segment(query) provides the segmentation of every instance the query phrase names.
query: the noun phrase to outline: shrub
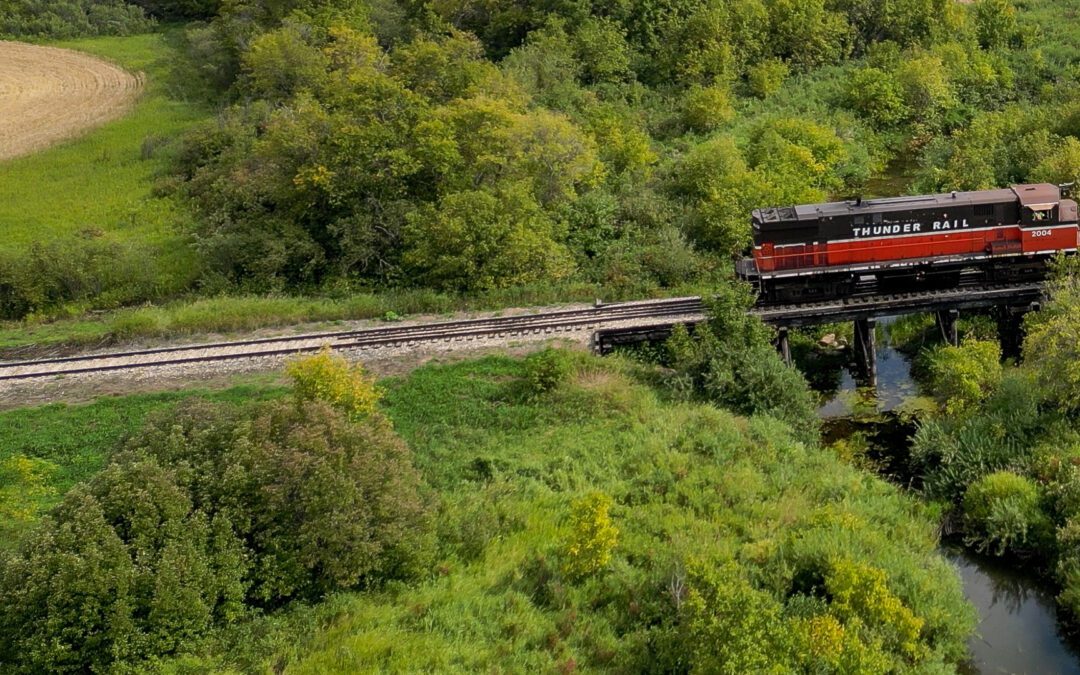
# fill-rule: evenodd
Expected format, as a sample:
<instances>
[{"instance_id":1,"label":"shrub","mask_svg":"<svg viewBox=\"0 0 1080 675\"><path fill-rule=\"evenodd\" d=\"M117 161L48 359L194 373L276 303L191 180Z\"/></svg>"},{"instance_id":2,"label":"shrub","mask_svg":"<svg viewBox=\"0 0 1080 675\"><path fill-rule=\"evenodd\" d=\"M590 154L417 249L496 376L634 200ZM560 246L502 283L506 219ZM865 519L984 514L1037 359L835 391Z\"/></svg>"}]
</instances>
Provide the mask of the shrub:
<instances>
[{"instance_id":1,"label":"shrub","mask_svg":"<svg viewBox=\"0 0 1080 675\"><path fill-rule=\"evenodd\" d=\"M294 396L298 403L313 401L323 401L340 410L355 421L373 415L381 395L373 380L367 377L360 363L349 364L343 356L334 354L327 345L318 354L294 359L287 364L286 371L292 381Z\"/></svg>"},{"instance_id":2,"label":"shrub","mask_svg":"<svg viewBox=\"0 0 1080 675\"><path fill-rule=\"evenodd\" d=\"M773 59L764 61L750 68L747 74L747 79L750 92L756 97L764 99L780 90L789 73L789 69L783 61Z\"/></svg>"},{"instance_id":3,"label":"shrub","mask_svg":"<svg viewBox=\"0 0 1080 675\"><path fill-rule=\"evenodd\" d=\"M996 391L1001 384L1003 376L1000 345L995 341L965 340L962 345L941 347L930 354L928 359L929 381L931 389L944 406L947 413L958 414L972 409Z\"/></svg>"},{"instance_id":4,"label":"shrub","mask_svg":"<svg viewBox=\"0 0 1080 675\"><path fill-rule=\"evenodd\" d=\"M564 570L569 577L580 578L596 573L607 566L618 540L618 529L612 524L609 511L613 501L610 497L602 493L594 493L575 500L571 507L571 532L564 546L565 563Z\"/></svg>"},{"instance_id":5,"label":"shrub","mask_svg":"<svg viewBox=\"0 0 1080 675\"><path fill-rule=\"evenodd\" d=\"M525 372L530 391L534 395L540 395L554 390L569 377L571 366L567 353L558 349L546 348L527 357L525 361Z\"/></svg>"},{"instance_id":6,"label":"shrub","mask_svg":"<svg viewBox=\"0 0 1080 675\"><path fill-rule=\"evenodd\" d=\"M714 130L730 122L735 117L735 112L732 106L731 95L727 88L717 85L706 87L694 86L687 93L684 101L683 120L687 127L695 131L706 132Z\"/></svg>"},{"instance_id":7,"label":"shrub","mask_svg":"<svg viewBox=\"0 0 1080 675\"><path fill-rule=\"evenodd\" d=\"M962 506L967 542L982 551L992 551L997 555L1002 555L1008 550L1017 551L1033 546L1045 532L1047 525L1046 519L1039 506L1039 492L1035 483L1029 479L1008 471L1000 471L986 475L970 484L964 496Z\"/></svg>"},{"instance_id":8,"label":"shrub","mask_svg":"<svg viewBox=\"0 0 1080 675\"><path fill-rule=\"evenodd\" d=\"M885 573L876 567L844 558L832 562L825 577L825 587L831 599L830 606L831 612L851 628L858 626L882 639L889 650L902 654L912 661L918 661L926 655L926 647L920 641L920 634L924 621L913 613L887 586ZM873 643L873 636L863 641Z\"/></svg>"},{"instance_id":9,"label":"shrub","mask_svg":"<svg viewBox=\"0 0 1080 675\"><path fill-rule=\"evenodd\" d=\"M782 605L769 594L753 587L740 573L733 563L709 566L701 565L694 568L685 606L685 621L678 647L689 657L692 672L762 672L788 660L789 637L781 617Z\"/></svg>"}]
</instances>

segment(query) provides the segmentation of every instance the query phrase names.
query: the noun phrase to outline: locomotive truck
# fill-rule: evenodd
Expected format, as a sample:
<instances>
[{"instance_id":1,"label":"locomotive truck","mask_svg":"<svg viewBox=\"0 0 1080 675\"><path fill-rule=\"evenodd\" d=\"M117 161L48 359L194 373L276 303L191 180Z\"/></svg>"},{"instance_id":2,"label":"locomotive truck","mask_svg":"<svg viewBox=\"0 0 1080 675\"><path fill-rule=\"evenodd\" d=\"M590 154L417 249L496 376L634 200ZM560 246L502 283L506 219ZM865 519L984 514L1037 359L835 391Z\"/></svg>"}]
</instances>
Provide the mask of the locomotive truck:
<instances>
[{"instance_id":1,"label":"locomotive truck","mask_svg":"<svg viewBox=\"0 0 1080 675\"><path fill-rule=\"evenodd\" d=\"M1049 260L1060 252L1075 253L1078 247L1078 203L1066 197L1069 186L1030 184L1001 189L880 199L858 199L829 203L757 209L752 212L753 256L736 262L737 275L755 285L764 304L823 300L855 295L956 287L974 283L1000 283L1042 280Z\"/></svg>"}]
</instances>

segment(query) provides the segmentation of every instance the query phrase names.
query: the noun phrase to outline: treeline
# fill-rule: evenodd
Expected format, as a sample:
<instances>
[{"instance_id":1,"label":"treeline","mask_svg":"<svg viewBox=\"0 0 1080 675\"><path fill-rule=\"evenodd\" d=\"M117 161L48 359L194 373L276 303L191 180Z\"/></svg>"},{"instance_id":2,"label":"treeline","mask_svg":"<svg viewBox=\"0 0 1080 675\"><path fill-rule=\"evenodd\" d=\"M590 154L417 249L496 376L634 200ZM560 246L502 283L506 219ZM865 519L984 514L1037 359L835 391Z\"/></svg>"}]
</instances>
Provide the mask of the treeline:
<instances>
[{"instance_id":1,"label":"treeline","mask_svg":"<svg viewBox=\"0 0 1080 675\"><path fill-rule=\"evenodd\" d=\"M155 24L140 7L121 0L7 0L0 8L0 36L19 38L37 38L60 39L85 36L108 35L127 35L148 30Z\"/></svg>"},{"instance_id":2,"label":"treeline","mask_svg":"<svg viewBox=\"0 0 1080 675\"><path fill-rule=\"evenodd\" d=\"M220 0L6 0L0 7L0 36L12 38L61 39L106 35L115 36L129 35L151 30L160 21L174 21L211 18L221 5Z\"/></svg>"},{"instance_id":3,"label":"treeline","mask_svg":"<svg viewBox=\"0 0 1080 675\"><path fill-rule=\"evenodd\" d=\"M299 0L216 4L195 2L142 4L152 16L202 17L187 29L184 80L221 107L219 115L172 146L173 171L157 186L191 208L190 234L202 267L199 291L316 292L332 289L420 287L461 294L529 284L588 283L635 295L726 278L729 264L749 243L749 210L762 206L811 202L862 194L893 158L921 158L917 189L963 189L1023 179L1065 181L1076 174L1077 139L1068 94L1078 83L1075 71L1042 55L1038 31L1006 0L981 0L969 5L948 0L811 0L635 0L624 3L484 3L377 0ZM15 266L5 277L4 315L14 319L84 295L41 289L36 271ZM156 291L141 285L113 295L147 300Z\"/></svg>"}]
</instances>

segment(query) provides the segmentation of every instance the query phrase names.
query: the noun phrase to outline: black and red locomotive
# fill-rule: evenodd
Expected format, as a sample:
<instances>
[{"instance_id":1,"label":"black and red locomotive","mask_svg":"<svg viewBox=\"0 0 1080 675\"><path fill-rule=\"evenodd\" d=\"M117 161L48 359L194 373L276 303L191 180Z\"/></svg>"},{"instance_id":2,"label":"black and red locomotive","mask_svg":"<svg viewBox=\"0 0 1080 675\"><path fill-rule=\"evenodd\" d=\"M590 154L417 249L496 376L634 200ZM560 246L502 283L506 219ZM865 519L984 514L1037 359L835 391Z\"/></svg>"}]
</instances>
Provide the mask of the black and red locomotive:
<instances>
[{"instance_id":1,"label":"black and red locomotive","mask_svg":"<svg viewBox=\"0 0 1080 675\"><path fill-rule=\"evenodd\" d=\"M849 201L789 207L757 209L753 213L753 257L738 262L738 275L756 285L762 303L794 302L869 293L879 293L955 286L973 280L991 283L1042 279L1049 259L1060 252L1073 253L1078 249L1078 217L1076 201L1062 197L1062 187L1049 184L1032 184L1002 189L894 198Z\"/></svg>"}]
</instances>

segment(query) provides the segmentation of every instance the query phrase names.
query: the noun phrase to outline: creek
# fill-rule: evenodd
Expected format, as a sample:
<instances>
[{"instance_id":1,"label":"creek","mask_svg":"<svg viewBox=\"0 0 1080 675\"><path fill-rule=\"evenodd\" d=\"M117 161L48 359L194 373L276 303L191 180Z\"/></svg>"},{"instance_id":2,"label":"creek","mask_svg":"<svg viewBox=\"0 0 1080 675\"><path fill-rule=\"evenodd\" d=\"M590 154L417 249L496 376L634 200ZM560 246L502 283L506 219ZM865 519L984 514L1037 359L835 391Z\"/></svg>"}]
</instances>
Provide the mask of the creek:
<instances>
[{"instance_id":1,"label":"creek","mask_svg":"<svg viewBox=\"0 0 1080 675\"><path fill-rule=\"evenodd\" d=\"M977 554L956 542L948 542L942 545L941 553L954 564L963 583L965 595L978 611L979 621L976 633L969 642L970 660L960 670L966 675L1001 673L1080 673L1080 640L1059 621L1052 588L1044 580L999 560ZM818 413L825 419L825 439L835 439L859 430L873 436L872 443L886 446L883 473L889 478L904 483L910 480L898 466L907 456L911 430L894 411L918 393L908 358L892 346L889 333L893 318L879 319L881 330L877 343L878 385L876 392L858 388L849 367L843 368L836 388L821 405ZM876 421L865 422L869 416Z\"/></svg>"}]
</instances>

